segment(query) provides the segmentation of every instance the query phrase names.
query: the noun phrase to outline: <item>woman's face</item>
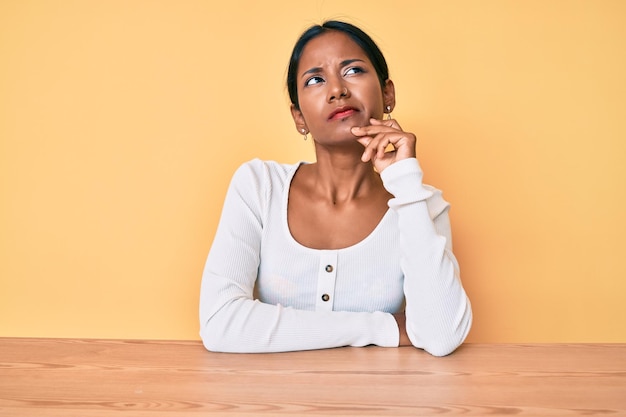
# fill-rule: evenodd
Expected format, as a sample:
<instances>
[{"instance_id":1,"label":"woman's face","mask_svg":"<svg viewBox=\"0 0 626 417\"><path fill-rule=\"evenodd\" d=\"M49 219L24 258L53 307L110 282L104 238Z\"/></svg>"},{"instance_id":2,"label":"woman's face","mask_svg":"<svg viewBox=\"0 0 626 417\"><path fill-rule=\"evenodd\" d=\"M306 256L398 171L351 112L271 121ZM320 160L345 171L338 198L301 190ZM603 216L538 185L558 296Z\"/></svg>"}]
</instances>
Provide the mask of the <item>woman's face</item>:
<instances>
[{"instance_id":1,"label":"woman's face","mask_svg":"<svg viewBox=\"0 0 626 417\"><path fill-rule=\"evenodd\" d=\"M332 30L313 39L304 47L297 71L297 87L300 109L292 108L292 113L298 130L307 129L318 143L336 144L347 141L354 143L355 136L349 131L352 127L369 125L370 118L381 119L385 105L394 105L393 84L388 79L383 90L374 67L364 51L346 34Z\"/></svg>"}]
</instances>

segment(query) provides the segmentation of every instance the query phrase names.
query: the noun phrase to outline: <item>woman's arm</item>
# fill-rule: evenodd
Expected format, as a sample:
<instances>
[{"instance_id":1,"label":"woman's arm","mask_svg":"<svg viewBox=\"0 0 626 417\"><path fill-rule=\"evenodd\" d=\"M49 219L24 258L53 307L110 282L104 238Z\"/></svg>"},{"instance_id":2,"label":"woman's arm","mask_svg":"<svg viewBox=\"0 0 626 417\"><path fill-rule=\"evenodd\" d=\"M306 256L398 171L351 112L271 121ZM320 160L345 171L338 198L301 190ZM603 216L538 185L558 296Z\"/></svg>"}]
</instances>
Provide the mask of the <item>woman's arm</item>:
<instances>
[{"instance_id":1,"label":"woman's arm","mask_svg":"<svg viewBox=\"0 0 626 417\"><path fill-rule=\"evenodd\" d=\"M471 327L472 317L471 306L460 280L458 264L452 252L452 243L448 210L449 206L443 199L439 190L427 188L422 184L422 172L416 157L416 138L414 134L403 131L396 120L382 120L370 119L371 125L351 129L365 149L362 156L364 162L371 161L381 176L384 186L393 196L388 205L398 214L401 248L401 265L404 275L406 333L414 346L422 348L434 355L441 356L451 353L464 341ZM400 316L397 324L402 325Z\"/></svg>"},{"instance_id":2,"label":"woman's arm","mask_svg":"<svg viewBox=\"0 0 626 417\"><path fill-rule=\"evenodd\" d=\"M407 158L391 165L381 173L384 185L394 198L389 201L389 206L398 214L401 248L401 265L404 275L404 288L406 300L406 331L412 344L437 356L447 355L456 349L465 339L470 330L472 319L471 305L461 283L458 264L452 250L451 232L448 212L449 204L443 200L440 191L422 185L422 172L416 158Z\"/></svg>"}]
</instances>

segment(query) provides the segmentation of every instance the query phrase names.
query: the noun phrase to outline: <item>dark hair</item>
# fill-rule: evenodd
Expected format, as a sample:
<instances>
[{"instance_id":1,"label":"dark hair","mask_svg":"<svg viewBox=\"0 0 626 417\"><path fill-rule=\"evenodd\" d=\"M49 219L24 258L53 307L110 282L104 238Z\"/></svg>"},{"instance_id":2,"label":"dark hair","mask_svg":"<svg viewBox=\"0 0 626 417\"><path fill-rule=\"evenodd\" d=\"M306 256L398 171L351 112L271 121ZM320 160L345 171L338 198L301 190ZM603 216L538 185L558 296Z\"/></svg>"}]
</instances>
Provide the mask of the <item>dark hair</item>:
<instances>
[{"instance_id":1,"label":"dark hair","mask_svg":"<svg viewBox=\"0 0 626 417\"><path fill-rule=\"evenodd\" d=\"M291 103L299 110L299 106L297 88L297 72L299 63L304 49L308 42L322 34L332 31L342 32L351 38L365 53L373 65L382 88L389 77L388 67L385 59L380 49L370 36L354 25L345 22L332 20L324 22L320 25L314 25L307 29L299 38L294 46L290 59L287 76L287 87Z\"/></svg>"}]
</instances>

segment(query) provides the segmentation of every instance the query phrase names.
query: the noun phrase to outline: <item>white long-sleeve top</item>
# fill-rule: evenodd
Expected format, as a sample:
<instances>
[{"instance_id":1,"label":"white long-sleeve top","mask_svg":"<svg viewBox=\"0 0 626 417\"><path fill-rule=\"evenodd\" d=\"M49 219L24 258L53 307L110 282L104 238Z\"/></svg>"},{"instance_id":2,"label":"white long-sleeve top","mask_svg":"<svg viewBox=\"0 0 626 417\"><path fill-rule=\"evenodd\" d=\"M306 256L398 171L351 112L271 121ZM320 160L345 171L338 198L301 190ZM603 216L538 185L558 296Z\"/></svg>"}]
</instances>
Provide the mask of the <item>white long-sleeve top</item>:
<instances>
[{"instance_id":1,"label":"white long-sleeve top","mask_svg":"<svg viewBox=\"0 0 626 417\"><path fill-rule=\"evenodd\" d=\"M256 160L243 164L234 175L227 193L220 222L204 269L200 300L200 335L207 350L229 352L272 352L329 348L334 347L376 345L395 348L399 342L399 328L392 314L405 309L407 333L413 345L438 356L450 354L463 342L471 328L472 314L470 303L460 281L458 264L452 252L448 204L437 189L422 184L422 172L416 158L395 162L381 173L384 186L394 197L388 201L389 209L374 230L363 240L347 248L328 250L311 249L300 244L290 234L287 221L287 207L290 182L301 163L292 165Z\"/></svg>"}]
</instances>

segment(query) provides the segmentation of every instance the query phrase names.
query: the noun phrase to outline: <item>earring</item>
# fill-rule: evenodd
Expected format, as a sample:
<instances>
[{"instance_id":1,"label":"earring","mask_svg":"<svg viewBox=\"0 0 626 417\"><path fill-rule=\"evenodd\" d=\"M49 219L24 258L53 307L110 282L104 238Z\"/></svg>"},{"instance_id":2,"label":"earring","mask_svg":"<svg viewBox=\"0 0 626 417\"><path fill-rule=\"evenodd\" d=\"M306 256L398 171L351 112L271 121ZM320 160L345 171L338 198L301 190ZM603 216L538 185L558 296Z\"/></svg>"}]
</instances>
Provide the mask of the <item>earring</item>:
<instances>
[{"instance_id":1,"label":"earring","mask_svg":"<svg viewBox=\"0 0 626 417\"><path fill-rule=\"evenodd\" d=\"M304 140L306 141L307 139L307 133L306 129L302 128L301 131L303 135Z\"/></svg>"},{"instance_id":2,"label":"earring","mask_svg":"<svg viewBox=\"0 0 626 417\"><path fill-rule=\"evenodd\" d=\"M385 109L387 114L386 120L391 120L391 106L387 105Z\"/></svg>"}]
</instances>

